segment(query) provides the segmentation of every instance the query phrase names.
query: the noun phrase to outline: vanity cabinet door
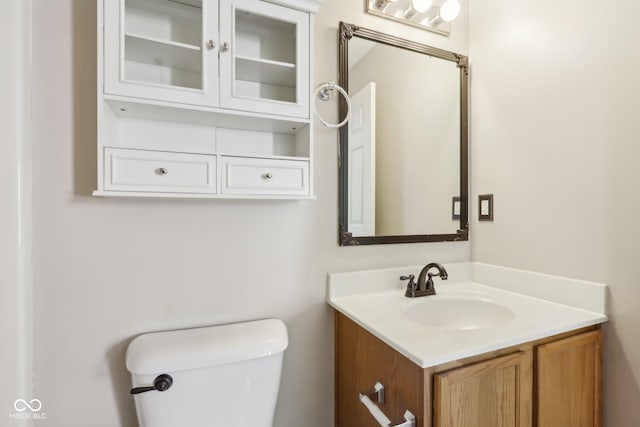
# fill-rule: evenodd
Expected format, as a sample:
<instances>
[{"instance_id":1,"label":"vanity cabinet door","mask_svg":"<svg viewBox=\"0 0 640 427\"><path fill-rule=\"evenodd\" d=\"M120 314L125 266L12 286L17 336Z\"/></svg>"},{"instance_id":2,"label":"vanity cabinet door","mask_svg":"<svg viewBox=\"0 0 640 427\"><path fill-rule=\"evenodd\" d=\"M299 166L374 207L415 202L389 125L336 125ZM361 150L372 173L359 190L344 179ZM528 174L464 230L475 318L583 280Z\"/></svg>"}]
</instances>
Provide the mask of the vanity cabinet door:
<instances>
[{"instance_id":1,"label":"vanity cabinet door","mask_svg":"<svg viewBox=\"0 0 640 427\"><path fill-rule=\"evenodd\" d=\"M531 381L530 362L531 352L519 352L436 374L434 376L434 427L523 427L531 425L530 406Z\"/></svg>"},{"instance_id":2,"label":"vanity cabinet door","mask_svg":"<svg viewBox=\"0 0 640 427\"><path fill-rule=\"evenodd\" d=\"M336 313L336 363L335 367L336 383L336 427L379 427L379 424L359 400L359 393L365 394L373 388L376 382L380 382L385 388L384 403L375 403L391 421L393 425L402 424L405 410L409 410L416 418L416 427L430 427L429 420L424 416L426 409L425 401L427 394L424 370L343 315Z\"/></svg>"},{"instance_id":3,"label":"vanity cabinet door","mask_svg":"<svg viewBox=\"0 0 640 427\"><path fill-rule=\"evenodd\" d=\"M601 353L601 331L597 330L536 347L536 427L601 427L601 366L602 362Z\"/></svg>"}]
</instances>

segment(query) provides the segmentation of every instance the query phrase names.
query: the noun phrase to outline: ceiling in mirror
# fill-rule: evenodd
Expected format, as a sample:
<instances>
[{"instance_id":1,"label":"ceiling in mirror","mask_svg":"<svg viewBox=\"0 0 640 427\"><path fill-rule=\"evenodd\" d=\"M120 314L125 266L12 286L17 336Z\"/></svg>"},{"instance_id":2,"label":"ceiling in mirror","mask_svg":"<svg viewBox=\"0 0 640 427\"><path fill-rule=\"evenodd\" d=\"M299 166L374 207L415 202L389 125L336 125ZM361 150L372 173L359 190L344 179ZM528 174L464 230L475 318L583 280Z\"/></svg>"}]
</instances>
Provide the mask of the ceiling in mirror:
<instances>
[{"instance_id":1,"label":"ceiling in mirror","mask_svg":"<svg viewBox=\"0 0 640 427\"><path fill-rule=\"evenodd\" d=\"M340 241L342 245L430 241L467 240L467 226L467 64L466 57L346 24L341 24L340 85L348 90L352 106L350 123L340 130Z\"/></svg>"}]
</instances>

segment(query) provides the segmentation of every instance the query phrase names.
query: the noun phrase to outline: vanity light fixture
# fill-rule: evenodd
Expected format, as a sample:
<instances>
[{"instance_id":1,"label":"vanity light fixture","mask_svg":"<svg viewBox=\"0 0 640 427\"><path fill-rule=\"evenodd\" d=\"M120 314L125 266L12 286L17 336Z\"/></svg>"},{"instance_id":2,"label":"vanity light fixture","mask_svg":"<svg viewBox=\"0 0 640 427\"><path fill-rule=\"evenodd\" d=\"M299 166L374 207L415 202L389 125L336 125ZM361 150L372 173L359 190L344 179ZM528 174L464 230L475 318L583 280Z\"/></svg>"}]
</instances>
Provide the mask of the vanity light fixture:
<instances>
[{"instance_id":1,"label":"vanity light fixture","mask_svg":"<svg viewBox=\"0 0 640 427\"><path fill-rule=\"evenodd\" d=\"M461 5L459 0L366 0L367 10L368 13L444 35L450 35L451 31L451 22L455 20L459 15L461 11Z\"/></svg>"}]
</instances>

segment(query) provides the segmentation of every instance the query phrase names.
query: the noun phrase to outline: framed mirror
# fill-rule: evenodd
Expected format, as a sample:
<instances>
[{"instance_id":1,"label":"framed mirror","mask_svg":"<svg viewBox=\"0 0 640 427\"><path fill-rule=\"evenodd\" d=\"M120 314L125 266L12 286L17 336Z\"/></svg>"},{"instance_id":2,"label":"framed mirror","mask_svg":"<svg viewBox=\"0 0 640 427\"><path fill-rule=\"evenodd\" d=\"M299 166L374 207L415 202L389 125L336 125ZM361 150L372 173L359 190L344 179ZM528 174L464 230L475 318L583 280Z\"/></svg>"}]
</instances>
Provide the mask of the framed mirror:
<instances>
[{"instance_id":1,"label":"framed mirror","mask_svg":"<svg viewBox=\"0 0 640 427\"><path fill-rule=\"evenodd\" d=\"M468 240L468 60L465 56L413 42L354 25L341 22L339 44L339 83L349 94L352 106L352 115L349 123L340 129L339 164L339 242L341 246L400 243L453 241ZM341 98L340 116L345 117L348 104Z\"/></svg>"}]
</instances>

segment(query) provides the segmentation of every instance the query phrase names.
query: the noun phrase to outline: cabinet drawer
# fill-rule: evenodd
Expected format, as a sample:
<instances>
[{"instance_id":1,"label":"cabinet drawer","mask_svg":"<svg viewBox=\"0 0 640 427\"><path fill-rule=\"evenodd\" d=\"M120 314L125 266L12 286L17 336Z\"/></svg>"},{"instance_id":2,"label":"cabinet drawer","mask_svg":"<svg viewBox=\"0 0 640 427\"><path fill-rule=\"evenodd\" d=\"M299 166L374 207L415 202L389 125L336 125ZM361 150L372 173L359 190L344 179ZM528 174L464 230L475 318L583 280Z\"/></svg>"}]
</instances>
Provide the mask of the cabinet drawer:
<instances>
[{"instance_id":1,"label":"cabinet drawer","mask_svg":"<svg viewBox=\"0 0 640 427\"><path fill-rule=\"evenodd\" d=\"M123 149L105 148L105 189L113 191L175 192L184 193L216 193L216 156Z\"/></svg>"},{"instance_id":2,"label":"cabinet drawer","mask_svg":"<svg viewBox=\"0 0 640 427\"><path fill-rule=\"evenodd\" d=\"M226 157L222 157L223 169L222 194L255 194L288 195L306 195L309 191L309 165L307 161Z\"/></svg>"}]
</instances>

